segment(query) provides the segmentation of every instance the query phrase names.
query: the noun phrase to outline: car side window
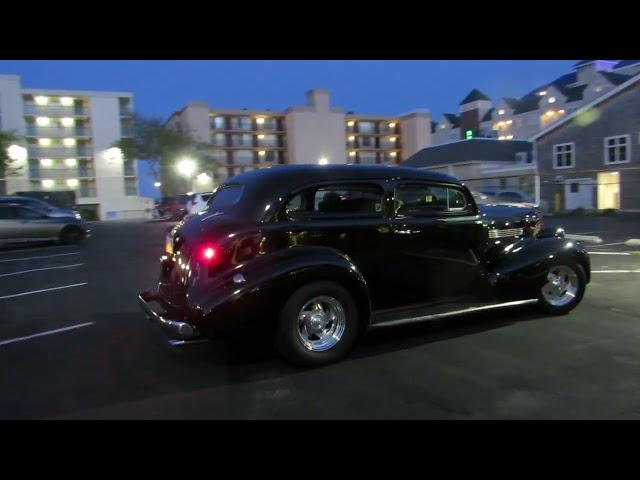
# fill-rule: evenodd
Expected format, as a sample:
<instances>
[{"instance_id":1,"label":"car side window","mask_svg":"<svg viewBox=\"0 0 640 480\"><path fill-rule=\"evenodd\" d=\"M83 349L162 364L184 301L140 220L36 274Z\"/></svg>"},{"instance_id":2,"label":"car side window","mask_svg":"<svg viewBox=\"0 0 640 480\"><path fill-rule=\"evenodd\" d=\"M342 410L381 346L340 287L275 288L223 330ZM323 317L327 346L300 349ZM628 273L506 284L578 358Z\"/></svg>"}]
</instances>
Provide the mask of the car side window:
<instances>
[{"instance_id":1,"label":"car side window","mask_svg":"<svg viewBox=\"0 0 640 480\"><path fill-rule=\"evenodd\" d=\"M27 207L21 206L15 206L14 209L15 218L20 219L41 219L43 216L43 214L32 209Z\"/></svg>"},{"instance_id":2,"label":"car side window","mask_svg":"<svg viewBox=\"0 0 640 480\"><path fill-rule=\"evenodd\" d=\"M367 217L381 217L383 213L383 192L380 186L369 184L343 184L339 185L326 185L310 187L296 194L287 204L285 208L286 215L292 218Z\"/></svg>"},{"instance_id":3,"label":"car side window","mask_svg":"<svg viewBox=\"0 0 640 480\"><path fill-rule=\"evenodd\" d=\"M466 213L468 205L465 195L461 190L453 187L423 184L401 184L396 187L394 195L394 212L396 216L431 216L441 214Z\"/></svg>"}]
</instances>

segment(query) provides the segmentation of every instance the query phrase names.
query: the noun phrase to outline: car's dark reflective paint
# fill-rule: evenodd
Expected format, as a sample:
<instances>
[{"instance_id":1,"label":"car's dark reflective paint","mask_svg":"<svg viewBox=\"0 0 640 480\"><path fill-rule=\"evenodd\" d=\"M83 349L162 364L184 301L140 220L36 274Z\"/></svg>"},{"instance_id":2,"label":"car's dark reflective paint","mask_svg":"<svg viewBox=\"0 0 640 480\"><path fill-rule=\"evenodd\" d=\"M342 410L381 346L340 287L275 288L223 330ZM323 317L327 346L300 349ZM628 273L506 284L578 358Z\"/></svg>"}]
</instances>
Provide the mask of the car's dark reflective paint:
<instances>
[{"instance_id":1,"label":"car's dark reflective paint","mask_svg":"<svg viewBox=\"0 0 640 480\"><path fill-rule=\"evenodd\" d=\"M279 166L239 175L218 189L209 202L206 210L178 225L168 234L166 251L161 260L161 275L157 292L143 292L138 300L147 314L162 323L182 339L219 336L238 331L248 323L273 326L281 353L292 361L310 366L334 360L347 353L357 334L367 328L447 316L454 313L536 301L549 312L565 313L577 305L589 280L590 264L584 248L555 234L491 239L487 224L468 189L452 177L428 171L397 167L351 165L337 166ZM148 304L156 300L165 311L158 315Z\"/></svg>"}]
</instances>

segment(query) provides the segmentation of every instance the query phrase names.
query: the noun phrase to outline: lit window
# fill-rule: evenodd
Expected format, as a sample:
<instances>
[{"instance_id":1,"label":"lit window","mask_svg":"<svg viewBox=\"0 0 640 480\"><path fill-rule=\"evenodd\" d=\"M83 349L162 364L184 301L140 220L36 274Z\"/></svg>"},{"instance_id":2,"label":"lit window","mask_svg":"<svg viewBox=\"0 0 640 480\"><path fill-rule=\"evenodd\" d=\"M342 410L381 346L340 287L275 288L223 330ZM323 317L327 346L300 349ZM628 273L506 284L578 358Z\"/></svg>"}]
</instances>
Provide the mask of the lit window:
<instances>
[{"instance_id":1,"label":"lit window","mask_svg":"<svg viewBox=\"0 0 640 480\"><path fill-rule=\"evenodd\" d=\"M67 138L63 139L63 144L68 147L71 147L76 145L76 140L73 138Z\"/></svg>"},{"instance_id":2,"label":"lit window","mask_svg":"<svg viewBox=\"0 0 640 480\"><path fill-rule=\"evenodd\" d=\"M71 106L73 103L73 99L70 97L61 97L60 100L60 104L64 106Z\"/></svg>"},{"instance_id":3,"label":"lit window","mask_svg":"<svg viewBox=\"0 0 640 480\"><path fill-rule=\"evenodd\" d=\"M263 134L259 134L258 137L258 139L264 139L265 137L265 135Z\"/></svg>"},{"instance_id":4,"label":"lit window","mask_svg":"<svg viewBox=\"0 0 640 480\"><path fill-rule=\"evenodd\" d=\"M503 115L505 114L505 110L504 109L500 109L499 111L498 109L498 113L499 115Z\"/></svg>"},{"instance_id":5,"label":"lit window","mask_svg":"<svg viewBox=\"0 0 640 480\"><path fill-rule=\"evenodd\" d=\"M39 145L44 146L50 146L51 144L51 139L49 138L40 138L38 141Z\"/></svg>"},{"instance_id":6,"label":"lit window","mask_svg":"<svg viewBox=\"0 0 640 480\"><path fill-rule=\"evenodd\" d=\"M556 101L556 97L552 96L550 98L549 96L548 103L555 103Z\"/></svg>"},{"instance_id":7,"label":"lit window","mask_svg":"<svg viewBox=\"0 0 640 480\"><path fill-rule=\"evenodd\" d=\"M46 179L42 180L42 187L45 188L52 188L54 185L54 181L50 179Z\"/></svg>"},{"instance_id":8,"label":"lit window","mask_svg":"<svg viewBox=\"0 0 640 480\"><path fill-rule=\"evenodd\" d=\"M45 96L36 96L35 98L34 96L35 103L38 105L48 105L49 101L49 98Z\"/></svg>"},{"instance_id":9,"label":"lit window","mask_svg":"<svg viewBox=\"0 0 640 480\"><path fill-rule=\"evenodd\" d=\"M44 158L40 160L40 165L43 167L51 167L53 164L53 160L48 158Z\"/></svg>"},{"instance_id":10,"label":"lit window","mask_svg":"<svg viewBox=\"0 0 640 480\"><path fill-rule=\"evenodd\" d=\"M68 187L72 188L76 188L78 185L78 180L74 178L70 178L72 179L67 179L67 181L66 182Z\"/></svg>"},{"instance_id":11,"label":"lit window","mask_svg":"<svg viewBox=\"0 0 640 480\"><path fill-rule=\"evenodd\" d=\"M353 127L355 124L356 123L352 120L350 121L348 121L347 124L349 127Z\"/></svg>"},{"instance_id":12,"label":"lit window","mask_svg":"<svg viewBox=\"0 0 640 480\"><path fill-rule=\"evenodd\" d=\"M263 117L259 117L256 119L256 123L259 125L265 124L264 123L265 119Z\"/></svg>"},{"instance_id":13,"label":"lit window","mask_svg":"<svg viewBox=\"0 0 640 480\"><path fill-rule=\"evenodd\" d=\"M542 96L546 95L547 92L545 91L541 91L540 90L539 95Z\"/></svg>"},{"instance_id":14,"label":"lit window","mask_svg":"<svg viewBox=\"0 0 640 480\"><path fill-rule=\"evenodd\" d=\"M65 127L70 127L74 126L75 122L73 118L66 117L61 119L61 124Z\"/></svg>"},{"instance_id":15,"label":"lit window","mask_svg":"<svg viewBox=\"0 0 640 480\"><path fill-rule=\"evenodd\" d=\"M357 154L356 153L355 151L351 151L350 153L349 151L349 156L353 157Z\"/></svg>"},{"instance_id":16,"label":"lit window","mask_svg":"<svg viewBox=\"0 0 640 480\"><path fill-rule=\"evenodd\" d=\"M39 126L46 126L50 125L50 118L48 117L37 117L36 120L36 124Z\"/></svg>"},{"instance_id":17,"label":"lit window","mask_svg":"<svg viewBox=\"0 0 640 480\"><path fill-rule=\"evenodd\" d=\"M65 159L65 164L70 167L74 167L77 166L77 160L74 158L69 158Z\"/></svg>"}]
</instances>

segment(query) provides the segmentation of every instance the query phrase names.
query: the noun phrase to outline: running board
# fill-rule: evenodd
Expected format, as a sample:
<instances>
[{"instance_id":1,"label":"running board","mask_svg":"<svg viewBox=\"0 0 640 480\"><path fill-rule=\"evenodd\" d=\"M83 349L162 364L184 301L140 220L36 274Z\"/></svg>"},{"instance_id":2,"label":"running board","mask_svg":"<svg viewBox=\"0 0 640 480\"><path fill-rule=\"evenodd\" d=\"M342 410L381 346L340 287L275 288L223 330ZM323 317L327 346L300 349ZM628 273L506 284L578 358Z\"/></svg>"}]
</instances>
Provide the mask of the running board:
<instances>
[{"instance_id":1,"label":"running board","mask_svg":"<svg viewBox=\"0 0 640 480\"><path fill-rule=\"evenodd\" d=\"M368 327L373 328L395 326L433 320L470 313L489 310L533 304L537 303L538 299L528 299L503 303L493 304L476 307L472 307L458 310L427 315L415 317L404 318L373 324Z\"/></svg>"}]
</instances>

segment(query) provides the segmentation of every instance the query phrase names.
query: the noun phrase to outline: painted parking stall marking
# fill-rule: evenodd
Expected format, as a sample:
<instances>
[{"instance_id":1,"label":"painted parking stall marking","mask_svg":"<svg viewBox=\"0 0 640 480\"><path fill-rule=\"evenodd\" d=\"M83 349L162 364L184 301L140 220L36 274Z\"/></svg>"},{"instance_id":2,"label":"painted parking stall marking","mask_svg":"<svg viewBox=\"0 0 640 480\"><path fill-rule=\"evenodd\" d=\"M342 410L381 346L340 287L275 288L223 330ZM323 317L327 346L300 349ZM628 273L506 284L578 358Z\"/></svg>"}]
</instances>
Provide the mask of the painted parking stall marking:
<instances>
[{"instance_id":1,"label":"painted parking stall marking","mask_svg":"<svg viewBox=\"0 0 640 480\"><path fill-rule=\"evenodd\" d=\"M0 300L7 299L24 296L34 294L47 292L52 291L65 289L83 286L88 285L88 282L80 283L56 287L37 290L19 293L0 297Z\"/></svg>"},{"instance_id":2,"label":"painted parking stall marking","mask_svg":"<svg viewBox=\"0 0 640 480\"><path fill-rule=\"evenodd\" d=\"M83 263L68 265L39 268L7 273L0 274L0 278L3 277L19 275L29 273L43 271L59 269L65 269L79 267L85 265Z\"/></svg>"},{"instance_id":3,"label":"painted parking stall marking","mask_svg":"<svg viewBox=\"0 0 640 480\"><path fill-rule=\"evenodd\" d=\"M49 255L40 256L26 257L6 259L0 259L0 263L11 262L21 261L25 261L39 259L51 258L56 257L76 255L80 254L80 252L71 252L69 253L64 253Z\"/></svg>"},{"instance_id":4,"label":"painted parking stall marking","mask_svg":"<svg viewBox=\"0 0 640 480\"><path fill-rule=\"evenodd\" d=\"M44 336L46 336L64 332L88 326L94 325L94 322L89 322L81 324L74 325L53 330L42 332L26 336L0 341L0 346L10 344Z\"/></svg>"}]
</instances>

